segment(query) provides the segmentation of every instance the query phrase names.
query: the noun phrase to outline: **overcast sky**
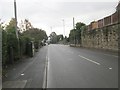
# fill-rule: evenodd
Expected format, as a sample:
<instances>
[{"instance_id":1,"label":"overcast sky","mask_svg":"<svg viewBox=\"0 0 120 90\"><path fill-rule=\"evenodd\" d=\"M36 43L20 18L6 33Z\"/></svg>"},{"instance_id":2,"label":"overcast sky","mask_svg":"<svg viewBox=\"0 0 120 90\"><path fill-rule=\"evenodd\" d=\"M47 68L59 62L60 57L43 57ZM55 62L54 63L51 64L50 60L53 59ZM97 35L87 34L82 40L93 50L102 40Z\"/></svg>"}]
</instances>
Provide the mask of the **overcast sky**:
<instances>
[{"instance_id":1,"label":"overcast sky","mask_svg":"<svg viewBox=\"0 0 120 90\"><path fill-rule=\"evenodd\" d=\"M119 0L16 0L17 2L17 10L18 22L20 22L20 20L29 19L29 20L32 24L35 27L40 28L46 31L48 36L51 32L51 28L49 27L52 27L52 31L56 32L58 34L63 34L63 20L62 22L63 18L65 22L65 35L68 36L70 31L73 27L72 22L73 24L72 20L73 16L75 19L75 23L78 22L82 22L86 24L89 24L90 22L104 18L106 16L110 15L115 12L115 9ZM14 17L13 0L0 0L0 19L1 17L2 21L7 22L13 17Z\"/></svg>"}]
</instances>

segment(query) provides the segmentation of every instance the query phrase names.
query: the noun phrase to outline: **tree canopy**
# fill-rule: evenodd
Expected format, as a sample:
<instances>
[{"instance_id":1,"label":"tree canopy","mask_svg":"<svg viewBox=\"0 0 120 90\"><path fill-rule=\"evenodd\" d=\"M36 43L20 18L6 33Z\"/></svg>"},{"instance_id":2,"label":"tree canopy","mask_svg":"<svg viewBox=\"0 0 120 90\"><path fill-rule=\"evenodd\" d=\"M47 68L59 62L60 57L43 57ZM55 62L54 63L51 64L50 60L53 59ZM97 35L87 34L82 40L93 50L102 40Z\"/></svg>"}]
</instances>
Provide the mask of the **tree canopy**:
<instances>
[{"instance_id":1,"label":"tree canopy","mask_svg":"<svg viewBox=\"0 0 120 90\"><path fill-rule=\"evenodd\" d=\"M27 30L22 33L23 35L31 38L32 39L34 40L32 41L42 41L43 39L47 40L48 37L47 36L46 32L43 30L36 28L32 28L28 30Z\"/></svg>"},{"instance_id":2,"label":"tree canopy","mask_svg":"<svg viewBox=\"0 0 120 90\"><path fill-rule=\"evenodd\" d=\"M70 43L76 43L74 44L78 43L76 44L81 44L81 35L82 27L86 26L84 23L80 22L78 22L77 24L76 22L75 29L73 29L70 31L69 38Z\"/></svg>"}]
</instances>

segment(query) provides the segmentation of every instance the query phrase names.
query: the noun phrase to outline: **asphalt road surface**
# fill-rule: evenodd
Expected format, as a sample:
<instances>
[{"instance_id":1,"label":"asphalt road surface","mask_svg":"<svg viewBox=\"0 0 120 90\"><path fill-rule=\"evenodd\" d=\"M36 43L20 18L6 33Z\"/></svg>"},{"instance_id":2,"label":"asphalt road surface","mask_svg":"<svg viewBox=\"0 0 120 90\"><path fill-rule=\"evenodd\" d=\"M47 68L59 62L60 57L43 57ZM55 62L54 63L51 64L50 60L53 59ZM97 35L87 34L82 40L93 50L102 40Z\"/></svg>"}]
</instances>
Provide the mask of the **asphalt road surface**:
<instances>
[{"instance_id":1,"label":"asphalt road surface","mask_svg":"<svg viewBox=\"0 0 120 90\"><path fill-rule=\"evenodd\" d=\"M118 56L114 54L103 52L102 52L95 50L89 50L85 49L77 48L61 45L49 45L48 52L48 57L47 55L48 63L47 84L47 88L117 88L118 86Z\"/></svg>"},{"instance_id":2,"label":"asphalt road surface","mask_svg":"<svg viewBox=\"0 0 120 90\"><path fill-rule=\"evenodd\" d=\"M11 68L10 69L8 73L7 78L4 80L3 85L4 88L8 87L9 88L42 88L43 86L49 88L117 88L118 86L118 57L116 54L112 53L104 52L96 50L81 48L70 47L67 45L59 45L51 44L49 45L44 47L39 50L40 51L36 53L34 57L23 61L22 62L17 64Z\"/></svg>"}]
</instances>

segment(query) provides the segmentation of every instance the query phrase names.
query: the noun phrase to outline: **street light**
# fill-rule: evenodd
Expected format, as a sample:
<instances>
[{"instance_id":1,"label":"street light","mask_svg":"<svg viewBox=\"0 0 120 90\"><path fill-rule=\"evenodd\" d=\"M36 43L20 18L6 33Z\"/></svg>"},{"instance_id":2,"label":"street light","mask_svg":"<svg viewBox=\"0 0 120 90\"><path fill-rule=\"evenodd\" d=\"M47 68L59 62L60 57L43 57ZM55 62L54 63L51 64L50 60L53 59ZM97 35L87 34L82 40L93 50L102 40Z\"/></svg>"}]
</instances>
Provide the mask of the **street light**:
<instances>
[{"instance_id":1,"label":"street light","mask_svg":"<svg viewBox=\"0 0 120 90\"><path fill-rule=\"evenodd\" d=\"M76 47L76 45L75 34L75 21L73 16L73 24L74 36L74 43Z\"/></svg>"},{"instance_id":2,"label":"street light","mask_svg":"<svg viewBox=\"0 0 120 90\"><path fill-rule=\"evenodd\" d=\"M63 20L63 31L64 43L65 45L65 22L63 18L62 22Z\"/></svg>"},{"instance_id":3,"label":"street light","mask_svg":"<svg viewBox=\"0 0 120 90\"><path fill-rule=\"evenodd\" d=\"M18 39L19 40L17 27L17 11L16 0L14 0L14 9L15 21L15 26L16 32L16 36Z\"/></svg>"},{"instance_id":4,"label":"street light","mask_svg":"<svg viewBox=\"0 0 120 90\"><path fill-rule=\"evenodd\" d=\"M16 36L18 40L18 55L20 59L21 52L20 54L21 50L20 52L21 48L20 50L20 45L18 33L17 24L17 11L16 0L14 0L14 9L15 21L15 30L16 28L15 32L16 30Z\"/></svg>"},{"instance_id":5,"label":"street light","mask_svg":"<svg viewBox=\"0 0 120 90\"><path fill-rule=\"evenodd\" d=\"M63 20L63 32L65 38L65 22L63 18L62 22Z\"/></svg>"}]
</instances>

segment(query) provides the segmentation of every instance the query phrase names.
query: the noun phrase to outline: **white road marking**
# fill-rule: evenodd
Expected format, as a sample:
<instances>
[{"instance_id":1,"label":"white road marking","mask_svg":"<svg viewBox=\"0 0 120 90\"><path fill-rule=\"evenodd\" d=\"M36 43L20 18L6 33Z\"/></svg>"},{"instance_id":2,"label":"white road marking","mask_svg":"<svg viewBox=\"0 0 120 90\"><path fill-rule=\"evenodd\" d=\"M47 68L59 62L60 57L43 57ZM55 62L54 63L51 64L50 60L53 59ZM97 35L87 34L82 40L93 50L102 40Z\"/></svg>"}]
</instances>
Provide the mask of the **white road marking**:
<instances>
[{"instance_id":1,"label":"white road marking","mask_svg":"<svg viewBox=\"0 0 120 90\"><path fill-rule=\"evenodd\" d=\"M112 56L117 58L119 56L107 54L103 54L103 55Z\"/></svg>"},{"instance_id":2,"label":"white road marking","mask_svg":"<svg viewBox=\"0 0 120 90\"><path fill-rule=\"evenodd\" d=\"M22 77L24 74L21 74Z\"/></svg>"},{"instance_id":3,"label":"white road marking","mask_svg":"<svg viewBox=\"0 0 120 90\"><path fill-rule=\"evenodd\" d=\"M48 72L49 70L49 58L48 56L47 66Z\"/></svg>"},{"instance_id":4,"label":"white road marking","mask_svg":"<svg viewBox=\"0 0 120 90\"><path fill-rule=\"evenodd\" d=\"M97 62L87 58L83 56L79 55L80 57L89 61L95 64L99 65L101 64Z\"/></svg>"},{"instance_id":5,"label":"white road marking","mask_svg":"<svg viewBox=\"0 0 120 90\"><path fill-rule=\"evenodd\" d=\"M111 69L113 68L108 68Z\"/></svg>"},{"instance_id":6,"label":"white road marking","mask_svg":"<svg viewBox=\"0 0 120 90\"><path fill-rule=\"evenodd\" d=\"M43 84L42 88L44 89L47 88L47 78L48 66L48 61L49 59L47 55L46 57L45 67L44 74L44 79L43 77L44 81L43 79Z\"/></svg>"},{"instance_id":7,"label":"white road marking","mask_svg":"<svg viewBox=\"0 0 120 90\"><path fill-rule=\"evenodd\" d=\"M42 88L45 89L46 87L46 66L45 64L45 69L44 73L43 84Z\"/></svg>"}]
</instances>

